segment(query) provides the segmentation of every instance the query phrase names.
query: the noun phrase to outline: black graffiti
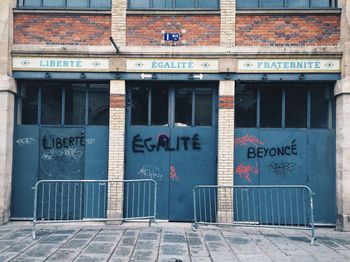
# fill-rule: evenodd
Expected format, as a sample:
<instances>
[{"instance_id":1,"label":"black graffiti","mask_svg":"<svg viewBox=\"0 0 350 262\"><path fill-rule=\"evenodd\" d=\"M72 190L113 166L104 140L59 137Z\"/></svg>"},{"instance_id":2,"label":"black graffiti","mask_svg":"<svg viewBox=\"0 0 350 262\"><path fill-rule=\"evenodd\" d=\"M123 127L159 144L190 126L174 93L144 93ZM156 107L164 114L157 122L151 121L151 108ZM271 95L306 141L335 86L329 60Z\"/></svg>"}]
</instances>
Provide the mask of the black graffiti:
<instances>
[{"instance_id":1,"label":"black graffiti","mask_svg":"<svg viewBox=\"0 0 350 262\"><path fill-rule=\"evenodd\" d=\"M55 148L59 149L63 148L67 148L75 146L80 146L84 147L85 145L85 135L83 134L79 135L81 136L67 137L50 137L44 136L42 139L43 148L46 149L50 149Z\"/></svg>"},{"instance_id":2,"label":"black graffiti","mask_svg":"<svg viewBox=\"0 0 350 262\"><path fill-rule=\"evenodd\" d=\"M136 134L138 135L133 136L132 149L134 153L143 153L146 151L150 152L157 151L162 149L166 151L178 151L182 150L187 151L191 149L194 150L201 150L201 145L199 139L199 135L195 133L192 137L184 136L180 136L176 137L176 141L175 145L171 145L171 138L166 135L160 135L156 141L151 137L142 138L140 134Z\"/></svg>"},{"instance_id":3,"label":"black graffiti","mask_svg":"<svg viewBox=\"0 0 350 262\"><path fill-rule=\"evenodd\" d=\"M247 155L248 159L253 158L263 158L268 156L272 157L279 156L285 156L298 155L296 142L297 141L293 140L290 145L286 146L276 147L249 147L247 151Z\"/></svg>"},{"instance_id":4,"label":"black graffiti","mask_svg":"<svg viewBox=\"0 0 350 262\"><path fill-rule=\"evenodd\" d=\"M267 165L276 175L286 176L286 173L294 171L294 167L296 166L296 163L286 162L272 162Z\"/></svg>"}]
</instances>

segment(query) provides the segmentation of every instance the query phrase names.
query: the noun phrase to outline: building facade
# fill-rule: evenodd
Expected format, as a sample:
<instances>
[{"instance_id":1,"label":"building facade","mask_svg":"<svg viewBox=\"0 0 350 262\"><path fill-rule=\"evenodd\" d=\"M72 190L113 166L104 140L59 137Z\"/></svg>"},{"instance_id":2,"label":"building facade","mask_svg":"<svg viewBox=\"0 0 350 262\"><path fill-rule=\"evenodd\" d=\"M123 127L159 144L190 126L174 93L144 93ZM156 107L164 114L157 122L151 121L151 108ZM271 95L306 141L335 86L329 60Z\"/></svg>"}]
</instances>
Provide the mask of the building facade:
<instances>
[{"instance_id":1,"label":"building facade","mask_svg":"<svg viewBox=\"0 0 350 262\"><path fill-rule=\"evenodd\" d=\"M1 115L6 125L2 124L0 218L3 223L11 219L28 219L33 215L32 186L40 179L128 179L152 178L157 181L159 197L157 213L158 218L173 221L193 221L192 187L200 184L211 185L309 185L315 193L315 220L320 225L336 225L339 230L350 230L350 147L349 89L350 9L345 0L285 1L196 0L187 1L126 0L66 1L6 0L0 4L1 47L3 51L0 56ZM116 188L107 199L114 207L105 214L110 217L123 215L123 188Z\"/></svg>"}]
</instances>

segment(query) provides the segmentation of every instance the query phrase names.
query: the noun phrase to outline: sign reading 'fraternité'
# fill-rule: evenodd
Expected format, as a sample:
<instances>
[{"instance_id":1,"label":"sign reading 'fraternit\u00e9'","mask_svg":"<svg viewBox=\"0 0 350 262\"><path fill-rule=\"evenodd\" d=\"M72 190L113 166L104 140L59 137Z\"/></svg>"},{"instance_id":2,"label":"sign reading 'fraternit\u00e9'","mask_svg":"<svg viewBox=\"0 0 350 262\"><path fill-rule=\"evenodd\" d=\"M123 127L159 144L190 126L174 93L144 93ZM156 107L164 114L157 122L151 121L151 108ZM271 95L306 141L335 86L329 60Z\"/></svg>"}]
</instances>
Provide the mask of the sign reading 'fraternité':
<instances>
[{"instance_id":1,"label":"sign reading 'fraternit\u00e9'","mask_svg":"<svg viewBox=\"0 0 350 262\"><path fill-rule=\"evenodd\" d=\"M340 63L340 59L243 59L238 61L238 72L340 72L341 70Z\"/></svg>"}]
</instances>

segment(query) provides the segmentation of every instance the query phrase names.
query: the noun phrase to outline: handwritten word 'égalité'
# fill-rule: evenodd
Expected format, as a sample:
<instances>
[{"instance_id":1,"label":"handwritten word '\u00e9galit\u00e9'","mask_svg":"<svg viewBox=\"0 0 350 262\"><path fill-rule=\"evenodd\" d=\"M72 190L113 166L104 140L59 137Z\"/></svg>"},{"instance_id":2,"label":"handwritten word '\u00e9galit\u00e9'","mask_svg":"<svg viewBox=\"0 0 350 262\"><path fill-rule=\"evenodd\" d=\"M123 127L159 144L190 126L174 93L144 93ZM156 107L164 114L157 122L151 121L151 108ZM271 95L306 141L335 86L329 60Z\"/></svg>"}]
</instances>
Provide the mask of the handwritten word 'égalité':
<instances>
[{"instance_id":1,"label":"handwritten word '\u00e9galit\u00e9'","mask_svg":"<svg viewBox=\"0 0 350 262\"><path fill-rule=\"evenodd\" d=\"M247 151L247 155L248 159L255 158L263 158L268 156L272 157L279 156L285 156L298 155L296 142L293 140L290 145L286 146L274 147L249 147Z\"/></svg>"},{"instance_id":2,"label":"handwritten word '\u00e9galit\u00e9'","mask_svg":"<svg viewBox=\"0 0 350 262\"><path fill-rule=\"evenodd\" d=\"M171 140L168 136L164 135L159 136L158 139L153 139L152 137L142 138L140 134L133 136L132 149L134 153L143 153L146 151L150 152L159 151L162 147L166 151L177 151L184 150L186 151L190 149L195 150L201 150L201 148L198 134L195 134L191 137L184 136L180 136L176 137L176 145L172 146L171 144Z\"/></svg>"}]
</instances>

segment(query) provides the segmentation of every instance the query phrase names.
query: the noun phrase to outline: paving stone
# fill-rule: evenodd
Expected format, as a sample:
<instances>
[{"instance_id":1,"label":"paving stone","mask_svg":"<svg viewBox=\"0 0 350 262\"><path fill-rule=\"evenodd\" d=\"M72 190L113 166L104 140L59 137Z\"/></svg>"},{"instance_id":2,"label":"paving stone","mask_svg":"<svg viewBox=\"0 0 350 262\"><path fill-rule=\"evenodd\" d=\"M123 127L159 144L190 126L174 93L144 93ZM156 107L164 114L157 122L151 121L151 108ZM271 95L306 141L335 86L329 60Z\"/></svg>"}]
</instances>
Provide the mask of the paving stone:
<instances>
[{"instance_id":1,"label":"paving stone","mask_svg":"<svg viewBox=\"0 0 350 262\"><path fill-rule=\"evenodd\" d=\"M191 261L194 262L212 262L212 259L209 257L191 257Z\"/></svg>"},{"instance_id":2,"label":"paving stone","mask_svg":"<svg viewBox=\"0 0 350 262\"><path fill-rule=\"evenodd\" d=\"M12 262L42 262L45 260L42 258L31 258L27 257L23 256L25 257L17 257L14 259L10 261Z\"/></svg>"},{"instance_id":3,"label":"paving stone","mask_svg":"<svg viewBox=\"0 0 350 262\"><path fill-rule=\"evenodd\" d=\"M73 251L75 250L68 250L60 249L50 257L47 261L73 261L73 260L80 252L79 250Z\"/></svg>"},{"instance_id":4,"label":"paving stone","mask_svg":"<svg viewBox=\"0 0 350 262\"><path fill-rule=\"evenodd\" d=\"M204 238L206 242L207 241L218 241L222 240L222 236L211 234L205 234Z\"/></svg>"},{"instance_id":5,"label":"paving stone","mask_svg":"<svg viewBox=\"0 0 350 262\"><path fill-rule=\"evenodd\" d=\"M223 242L208 242L207 244L209 251L228 251L231 249Z\"/></svg>"},{"instance_id":6,"label":"paving stone","mask_svg":"<svg viewBox=\"0 0 350 262\"><path fill-rule=\"evenodd\" d=\"M177 256L175 255L182 256L187 256L188 254L188 252L187 245L181 244L162 244L160 247L160 254L167 256Z\"/></svg>"},{"instance_id":7,"label":"paving stone","mask_svg":"<svg viewBox=\"0 0 350 262\"><path fill-rule=\"evenodd\" d=\"M134 246L136 242L136 237L123 237L120 244L122 246Z\"/></svg>"},{"instance_id":8,"label":"paving stone","mask_svg":"<svg viewBox=\"0 0 350 262\"><path fill-rule=\"evenodd\" d=\"M41 244L57 244L66 242L71 236L69 235L54 235L53 234L49 235L49 236L45 238L40 241Z\"/></svg>"},{"instance_id":9,"label":"paving stone","mask_svg":"<svg viewBox=\"0 0 350 262\"><path fill-rule=\"evenodd\" d=\"M189 237L188 240L189 245L192 246L199 246L203 245L203 242L201 238L197 237Z\"/></svg>"},{"instance_id":10,"label":"paving stone","mask_svg":"<svg viewBox=\"0 0 350 262\"><path fill-rule=\"evenodd\" d=\"M138 233L138 231L132 230L126 230L124 234L124 236L128 237L132 237L137 235Z\"/></svg>"},{"instance_id":11,"label":"paving stone","mask_svg":"<svg viewBox=\"0 0 350 262\"><path fill-rule=\"evenodd\" d=\"M240 237L232 237L229 236L225 238L229 241L230 244L235 245L245 245L251 242L249 238L247 236L246 238Z\"/></svg>"},{"instance_id":12,"label":"paving stone","mask_svg":"<svg viewBox=\"0 0 350 262\"><path fill-rule=\"evenodd\" d=\"M257 262L255 261L264 262L271 262L272 260L267 256L262 254L258 255L253 255L241 254L243 255L238 254L237 256L240 261L245 262Z\"/></svg>"},{"instance_id":13,"label":"paving stone","mask_svg":"<svg viewBox=\"0 0 350 262\"><path fill-rule=\"evenodd\" d=\"M113 255L109 260L109 262L129 262L129 258L123 258L116 256Z\"/></svg>"},{"instance_id":14,"label":"paving stone","mask_svg":"<svg viewBox=\"0 0 350 262\"><path fill-rule=\"evenodd\" d=\"M184 235L176 234L164 234L163 237L163 242L166 243L185 243L186 241L186 237Z\"/></svg>"},{"instance_id":15,"label":"paving stone","mask_svg":"<svg viewBox=\"0 0 350 262\"><path fill-rule=\"evenodd\" d=\"M156 241L151 241L139 240L136 245L135 248L135 250L146 250L157 249L158 247L158 242Z\"/></svg>"},{"instance_id":16,"label":"paving stone","mask_svg":"<svg viewBox=\"0 0 350 262\"><path fill-rule=\"evenodd\" d=\"M87 233L83 232L85 233L79 233L74 236L74 239L90 239L94 237L96 235L93 233Z\"/></svg>"},{"instance_id":17,"label":"paving stone","mask_svg":"<svg viewBox=\"0 0 350 262\"><path fill-rule=\"evenodd\" d=\"M226 251L224 252L210 252L211 257L213 261L214 262L239 262L238 258L236 257L234 253Z\"/></svg>"},{"instance_id":18,"label":"paving stone","mask_svg":"<svg viewBox=\"0 0 350 262\"><path fill-rule=\"evenodd\" d=\"M48 257L57 250L59 246L57 245L35 245L20 255L22 256L38 258L46 258Z\"/></svg>"},{"instance_id":19,"label":"paving stone","mask_svg":"<svg viewBox=\"0 0 350 262\"><path fill-rule=\"evenodd\" d=\"M140 240L158 240L160 235L159 233L149 232L145 232L147 233L140 233L139 241Z\"/></svg>"},{"instance_id":20,"label":"paving stone","mask_svg":"<svg viewBox=\"0 0 350 262\"><path fill-rule=\"evenodd\" d=\"M70 235L76 234L79 230L67 229L59 229L61 230L57 230L53 233L55 234L59 234Z\"/></svg>"},{"instance_id":21,"label":"paving stone","mask_svg":"<svg viewBox=\"0 0 350 262\"><path fill-rule=\"evenodd\" d=\"M299 261L306 262L312 262L321 261L312 256L308 255L303 255L301 256L290 256L290 258L292 261L299 262Z\"/></svg>"},{"instance_id":22,"label":"paving stone","mask_svg":"<svg viewBox=\"0 0 350 262\"><path fill-rule=\"evenodd\" d=\"M133 250L133 247L129 247L119 246L121 247L117 247L115 251L113 256L115 255L119 257L129 257L131 254Z\"/></svg>"},{"instance_id":23,"label":"paving stone","mask_svg":"<svg viewBox=\"0 0 350 262\"><path fill-rule=\"evenodd\" d=\"M131 258L132 261L154 261L157 257L158 253L156 249L152 250L135 250Z\"/></svg>"},{"instance_id":24,"label":"paving stone","mask_svg":"<svg viewBox=\"0 0 350 262\"><path fill-rule=\"evenodd\" d=\"M109 256L107 255L99 255L101 256L96 255L88 254L89 255L83 254L79 256L73 261L76 262L97 262L108 261Z\"/></svg>"},{"instance_id":25,"label":"paving stone","mask_svg":"<svg viewBox=\"0 0 350 262\"><path fill-rule=\"evenodd\" d=\"M5 262L10 261L10 260L18 255L18 252L9 252L7 251L0 254L0 261Z\"/></svg>"},{"instance_id":26,"label":"paving stone","mask_svg":"<svg viewBox=\"0 0 350 262\"><path fill-rule=\"evenodd\" d=\"M1 240L0 243L0 252L1 252L7 249L12 246L17 242L15 241Z\"/></svg>"},{"instance_id":27,"label":"paving stone","mask_svg":"<svg viewBox=\"0 0 350 262\"><path fill-rule=\"evenodd\" d=\"M84 253L95 254L110 254L113 250L116 244L117 243L102 243L92 242L85 248Z\"/></svg>"},{"instance_id":28,"label":"paving stone","mask_svg":"<svg viewBox=\"0 0 350 262\"><path fill-rule=\"evenodd\" d=\"M159 255L158 261L161 262L190 262L190 258L186 256L169 256L161 255L160 257Z\"/></svg>"},{"instance_id":29,"label":"paving stone","mask_svg":"<svg viewBox=\"0 0 350 262\"><path fill-rule=\"evenodd\" d=\"M114 236L110 235L99 235L101 234L97 235L94 239L94 241L101 242L118 242L121 237L121 235Z\"/></svg>"},{"instance_id":30,"label":"paving stone","mask_svg":"<svg viewBox=\"0 0 350 262\"><path fill-rule=\"evenodd\" d=\"M89 242L86 240L77 239L74 239L70 240L62 246L62 248L67 249L80 249L86 246Z\"/></svg>"},{"instance_id":31,"label":"paving stone","mask_svg":"<svg viewBox=\"0 0 350 262\"><path fill-rule=\"evenodd\" d=\"M19 253L22 252L27 249L31 247L34 243L27 243L23 244L22 242L19 243L12 246L8 249L7 248L6 252L15 252Z\"/></svg>"}]
</instances>

